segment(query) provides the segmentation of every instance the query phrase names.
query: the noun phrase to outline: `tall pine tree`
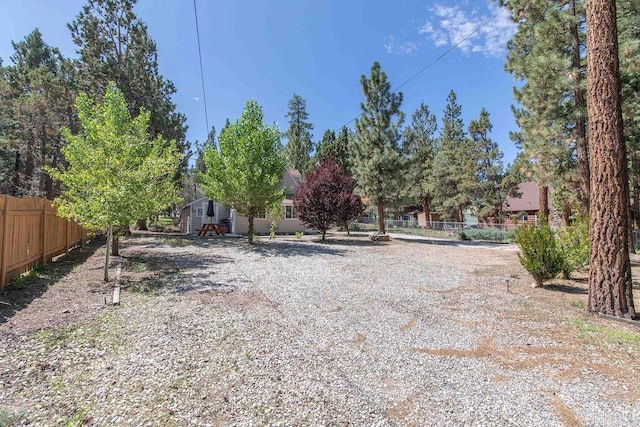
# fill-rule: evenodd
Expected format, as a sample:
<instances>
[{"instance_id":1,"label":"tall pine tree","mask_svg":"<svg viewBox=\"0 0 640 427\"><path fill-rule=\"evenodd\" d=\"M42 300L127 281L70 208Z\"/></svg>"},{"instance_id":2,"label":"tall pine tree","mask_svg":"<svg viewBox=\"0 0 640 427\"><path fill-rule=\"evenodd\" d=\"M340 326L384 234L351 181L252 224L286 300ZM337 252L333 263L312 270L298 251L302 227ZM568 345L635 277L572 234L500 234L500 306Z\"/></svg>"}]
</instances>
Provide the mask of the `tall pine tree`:
<instances>
[{"instance_id":1,"label":"tall pine tree","mask_svg":"<svg viewBox=\"0 0 640 427\"><path fill-rule=\"evenodd\" d=\"M475 177L476 186L473 198L473 204L477 210L477 216L481 218L500 218L506 194L501 185L504 176L502 159L503 155L498 146L490 137L493 126L488 112L483 108L478 119L471 121L468 127L469 136L471 140L473 156L476 160Z\"/></svg>"},{"instance_id":2,"label":"tall pine tree","mask_svg":"<svg viewBox=\"0 0 640 427\"><path fill-rule=\"evenodd\" d=\"M411 123L405 130L403 134L403 151L409 162L407 173L410 183L407 188L409 198L415 203L422 204L425 215L427 226L430 225L431 202L433 197L433 169L434 159L438 149L438 141L435 135L437 128L437 119L426 104L421 103L417 110L413 113Z\"/></svg>"},{"instance_id":3,"label":"tall pine tree","mask_svg":"<svg viewBox=\"0 0 640 427\"><path fill-rule=\"evenodd\" d=\"M12 43L15 52L10 58L12 65L0 68L0 151L0 192L17 196L28 195L52 198L59 193L59 187L50 177L45 168L58 166L64 163L61 148L63 144L60 127L77 128L73 105L76 92L71 88L70 67L69 61L63 58L59 51L45 43L39 30L35 29L20 42Z\"/></svg>"},{"instance_id":4,"label":"tall pine tree","mask_svg":"<svg viewBox=\"0 0 640 427\"><path fill-rule=\"evenodd\" d=\"M304 175L309 166L310 157L313 150L313 144L311 132L313 126L308 120L309 116L306 110L306 101L300 96L294 93L293 97L288 104L289 111L285 116L289 121L289 129L283 134L287 139L287 143L282 151L288 168L296 169Z\"/></svg>"},{"instance_id":5,"label":"tall pine tree","mask_svg":"<svg viewBox=\"0 0 640 427\"><path fill-rule=\"evenodd\" d=\"M513 110L521 131L513 134L513 138L523 149L534 165L535 178L542 189L552 184L557 188L568 188L564 194L569 198L560 202L566 206L577 204L584 214L589 210L589 159L586 126L584 35L584 8L582 0L549 1L545 0L500 0L499 3L511 12L512 20L518 24L517 32L509 42L505 69L525 83L513 89L518 106ZM541 200L541 207L547 206L545 201ZM542 195L546 196L546 191L541 191ZM544 208L541 214L547 214Z\"/></svg>"},{"instance_id":6,"label":"tall pine tree","mask_svg":"<svg viewBox=\"0 0 640 427\"><path fill-rule=\"evenodd\" d=\"M79 89L96 99L100 99L105 92L110 81L114 82L124 95L131 114L137 116L142 107L151 113L150 126L151 138L161 134L164 140L175 140L181 153L187 153L185 115L176 112L176 107L171 98L176 89L172 82L166 79L159 73L157 49L154 41L148 33L146 24L138 18L133 9L138 0L88 0L87 4L69 25L73 41L78 47L79 58L76 62ZM181 166L186 169L187 159L185 155Z\"/></svg>"},{"instance_id":7,"label":"tall pine tree","mask_svg":"<svg viewBox=\"0 0 640 427\"><path fill-rule=\"evenodd\" d=\"M361 87L366 100L360 104L362 112L360 117L356 121L356 135L353 145L353 154L351 158L353 162L353 175L358 185L357 190L360 195L368 197L371 203L377 205L378 223L378 233L385 234L384 211L385 203L400 198L404 183L403 169L405 164L400 145L400 130L405 116L400 110L403 98L403 93L394 93L385 73L381 71L381 67L378 62L374 62L369 79L365 75L361 75Z\"/></svg>"},{"instance_id":8,"label":"tall pine tree","mask_svg":"<svg viewBox=\"0 0 640 427\"><path fill-rule=\"evenodd\" d=\"M464 130L461 107L457 102L457 96L452 89L448 96L443 118L443 124L439 140L439 149L436 156L433 171L433 179L434 183L433 192L434 201L441 210L461 223L463 219L463 209L471 205L475 186L475 161L471 147Z\"/></svg>"}]
</instances>

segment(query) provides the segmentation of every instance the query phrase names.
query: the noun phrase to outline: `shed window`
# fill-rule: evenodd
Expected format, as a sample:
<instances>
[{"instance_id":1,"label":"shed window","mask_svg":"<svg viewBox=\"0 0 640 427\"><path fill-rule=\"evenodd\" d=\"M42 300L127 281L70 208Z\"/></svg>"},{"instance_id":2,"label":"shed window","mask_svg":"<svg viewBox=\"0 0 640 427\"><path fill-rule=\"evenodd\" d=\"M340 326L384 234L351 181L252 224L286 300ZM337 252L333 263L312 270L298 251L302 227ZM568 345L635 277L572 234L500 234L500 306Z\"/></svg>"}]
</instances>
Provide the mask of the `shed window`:
<instances>
[{"instance_id":1,"label":"shed window","mask_svg":"<svg viewBox=\"0 0 640 427\"><path fill-rule=\"evenodd\" d=\"M297 218L297 213L296 215L295 207L292 205L285 205L285 218L288 219L293 219Z\"/></svg>"}]
</instances>

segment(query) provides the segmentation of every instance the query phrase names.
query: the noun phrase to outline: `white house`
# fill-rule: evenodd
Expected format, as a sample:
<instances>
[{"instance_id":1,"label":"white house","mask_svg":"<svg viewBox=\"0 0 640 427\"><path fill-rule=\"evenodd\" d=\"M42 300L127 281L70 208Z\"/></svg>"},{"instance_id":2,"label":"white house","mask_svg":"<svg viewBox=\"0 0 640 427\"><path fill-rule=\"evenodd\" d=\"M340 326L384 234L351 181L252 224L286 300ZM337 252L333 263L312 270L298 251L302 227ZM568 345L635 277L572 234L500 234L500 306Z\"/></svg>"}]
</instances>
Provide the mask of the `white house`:
<instances>
[{"instance_id":1,"label":"white house","mask_svg":"<svg viewBox=\"0 0 640 427\"><path fill-rule=\"evenodd\" d=\"M182 224L181 229L183 233L195 235L205 222L218 223L228 227L228 231L234 234L248 234L248 218L238 214L235 210L214 202L213 217L207 217L208 198L204 197L183 206L181 213ZM301 174L296 170L286 170L281 183L286 190L286 197L282 203L282 217L277 222L276 232L286 234L305 231L307 228L303 222L298 219L292 199L301 181ZM256 234L268 234L271 230L272 219L263 212L254 218L254 229Z\"/></svg>"}]
</instances>

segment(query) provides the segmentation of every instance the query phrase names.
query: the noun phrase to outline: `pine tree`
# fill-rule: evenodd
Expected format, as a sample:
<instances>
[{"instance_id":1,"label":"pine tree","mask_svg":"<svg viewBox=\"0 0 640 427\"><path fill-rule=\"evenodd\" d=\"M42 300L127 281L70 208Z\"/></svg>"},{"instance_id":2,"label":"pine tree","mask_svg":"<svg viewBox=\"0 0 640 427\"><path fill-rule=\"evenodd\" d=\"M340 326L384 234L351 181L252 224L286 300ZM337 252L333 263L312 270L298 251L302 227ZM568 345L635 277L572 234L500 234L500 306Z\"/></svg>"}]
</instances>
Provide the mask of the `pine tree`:
<instances>
[{"instance_id":1,"label":"pine tree","mask_svg":"<svg viewBox=\"0 0 640 427\"><path fill-rule=\"evenodd\" d=\"M498 146L489 136L493 127L491 123L489 113L483 108L478 119L470 122L468 129L472 144L472 151L477 162L475 175L476 187L473 204L477 211L477 216L481 218L500 218L506 194L501 185L504 176L502 159L503 155Z\"/></svg>"},{"instance_id":2,"label":"pine tree","mask_svg":"<svg viewBox=\"0 0 640 427\"><path fill-rule=\"evenodd\" d=\"M216 148L216 130L214 125L212 127L205 142L201 144L198 142L196 142L196 158L195 167L196 171L202 173L206 173L206 165L204 161L204 153L207 149L212 148Z\"/></svg>"},{"instance_id":3,"label":"pine tree","mask_svg":"<svg viewBox=\"0 0 640 427\"><path fill-rule=\"evenodd\" d=\"M476 161L473 157L474 153L470 150L471 146L464 131L461 106L457 104L457 96L452 89L448 96L443 118L443 125L439 140L439 148L435 158L433 173L433 193L434 201L438 207L458 221L463 222L463 209L471 205L475 186Z\"/></svg>"},{"instance_id":4,"label":"pine tree","mask_svg":"<svg viewBox=\"0 0 640 427\"><path fill-rule=\"evenodd\" d=\"M536 181L542 189L551 184L569 189L565 195L576 195L582 212L587 213L589 204L589 158L586 134L586 108L584 92L584 17L583 0L554 1L540 0L499 0L500 4L511 11L512 20L518 24L518 31L509 42L505 69L525 83L513 89L518 106L514 111L520 131L514 134L514 139L533 161ZM560 202L566 205L574 204L572 199ZM576 172L567 171L567 167L573 167Z\"/></svg>"},{"instance_id":5,"label":"pine tree","mask_svg":"<svg viewBox=\"0 0 640 427\"><path fill-rule=\"evenodd\" d=\"M131 114L136 116L142 107L151 113L150 131L152 138L160 134L166 141L175 140L181 152L185 153L189 150L185 141L186 129L186 118L183 114L176 112L176 107L171 98L176 89L172 82L166 79L159 73L157 49L155 43L148 33L146 24L138 18L133 9L138 0L88 0L87 4L69 25L73 41L78 47L79 58L76 62L78 88L98 100L105 92L110 81L114 81L124 95ZM182 169L187 167L187 157L183 156Z\"/></svg>"},{"instance_id":6,"label":"pine tree","mask_svg":"<svg viewBox=\"0 0 640 427\"><path fill-rule=\"evenodd\" d=\"M61 126L76 127L73 106L75 93L71 88L71 80L69 76L69 61L63 58L59 51L45 43L39 30L35 29L21 41L12 43L15 53L10 57L12 65L0 68L0 159L1 192L17 196L29 195L52 198L59 193L59 186L52 181L45 169L48 166L57 167L65 162L60 151L63 143L60 131Z\"/></svg>"},{"instance_id":7,"label":"pine tree","mask_svg":"<svg viewBox=\"0 0 640 427\"><path fill-rule=\"evenodd\" d=\"M626 153L624 142L622 111L621 107L616 14L616 4L614 0L588 0L586 4L588 60L587 65L587 76L588 112L590 127L592 193L590 209L590 255L588 311L632 318L635 314L629 248L627 172Z\"/></svg>"},{"instance_id":8,"label":"pine tree","mask_svg":"<svg viewBox=\"0 0 640 427\"><path fill-rule=\"evenodd\" d=\"M409 199L422 205L428 227L430 222L431 201L433 197L433 168L434 159L438 149L438 143L435 133L437 129L437 120L435 116L423 102L413 114L410 126L406 128L403 134L403 153L407 158L409 163L407 171L408 179L410 183L407 187Z\"/></svg>"},{"instance_id":9,"label":"pine tree","mask_svg":"<svg viewBox=\"0 0 640 427\"><path fill-rule=\"evenodd\" d=\"M306 110L306 101L300 96L294 93L293 97L288 104L289 112L285 115L289 120L289 129L283 134L287 139L287 143L283 150L283 155L287 163L287 167L295 169L304 174L308 168L310 158L313 148L312 136L310 132L314 127L308 120L309 115Z\"/></svg>"},{"instance_id":10,"label":"pine tree","mask_svg":"<svg viewBox=\"0 0 640 427\"><path fill-rule=\"evenodd\" d=\"M361 75L361 85L365 100L361 105L362 112L360 118L356 119L356 136L352 145L352 171L357 184L357 190L360 195L368 197L370 201L377 206L378 224L378 233L385 234L384 216L384 204L400 197L404 186L403 169L405 165L399 144L400 138L400 130L405 116L400 110L403 98L403 93L394 93L385 73L381 71L381 67L378 62L374 62L369 79L365 75Z\"/></svg>"}]
</instances>

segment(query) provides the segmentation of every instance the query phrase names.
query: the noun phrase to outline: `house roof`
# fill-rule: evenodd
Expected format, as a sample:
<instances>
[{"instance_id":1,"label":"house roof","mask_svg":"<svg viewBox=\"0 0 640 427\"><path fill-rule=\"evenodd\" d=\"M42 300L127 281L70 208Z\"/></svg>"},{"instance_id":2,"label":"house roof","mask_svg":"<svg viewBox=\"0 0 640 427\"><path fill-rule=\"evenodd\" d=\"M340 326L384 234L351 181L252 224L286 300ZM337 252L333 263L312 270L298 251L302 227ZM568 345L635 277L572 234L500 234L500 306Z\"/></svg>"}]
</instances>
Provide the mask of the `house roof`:
<instances>
[{"instance_id":1,"label":"house roof","mask_svg":"<svg viewBox=\"0 0 640 427\"><path fill-rule=\"evenodd\" d=\"M200 203L204 201L208 201L209 199L205 196L192 201L191 202L184 205L183 205L182 209L192 206L193 204Z\"/></svg>"},{"instance_id":2,"label":"house roof","mask_svg":"<svg viewBox=\"0 0 640 427\"><path fill-rule=\"evenodd\" d=\"M518 193L521 193L521 197L515 197L507 196L505 202L505 211L509 212L532 211L539 211L540 208L539 203L539 186L534 182L524 182L518 185ZM551 197L548 197L548 204L551 208Z\"/></svg>"},{"instance_id":3,"label":"house roof","mask_svg":"<svg viewBox=\"0 0 640 427\"><path fill-rule=\"evenodd\" d=\"M302 179L302 175L297 169L293 169L286 170L282 179L282 185L286 190L287 195L294 194L301 183Z\"/></svg>"}]
</instances>

